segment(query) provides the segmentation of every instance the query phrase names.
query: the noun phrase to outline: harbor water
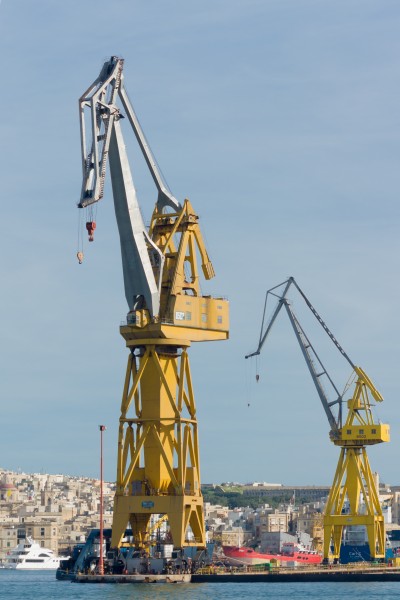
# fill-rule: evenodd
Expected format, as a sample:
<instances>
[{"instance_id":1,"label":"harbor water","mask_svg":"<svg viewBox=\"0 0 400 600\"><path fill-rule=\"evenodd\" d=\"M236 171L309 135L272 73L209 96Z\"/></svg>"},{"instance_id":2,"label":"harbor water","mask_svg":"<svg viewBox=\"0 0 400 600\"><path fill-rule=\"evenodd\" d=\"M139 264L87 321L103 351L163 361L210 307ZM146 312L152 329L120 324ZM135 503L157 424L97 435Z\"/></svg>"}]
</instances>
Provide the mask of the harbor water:
<instances>
[{"instance_id":1,"label":"harbor water","mask_svg":"<svg viewBox=\"0 0 400 600\"><path fill-rule=\"evenodd\" d=\"M117 600L121 599L150 600L212 600L217 599L236 600L266 600L283 600L296 598L296 600L342 600L347 597L353 600L398 600L400 587L400 583L252 583L212 583L190 584L81 584L55 580L55 571L42 571L36 572L8 570L0 569L0 599L15 600L84 600Z\"/></svg>"}]
</instances>

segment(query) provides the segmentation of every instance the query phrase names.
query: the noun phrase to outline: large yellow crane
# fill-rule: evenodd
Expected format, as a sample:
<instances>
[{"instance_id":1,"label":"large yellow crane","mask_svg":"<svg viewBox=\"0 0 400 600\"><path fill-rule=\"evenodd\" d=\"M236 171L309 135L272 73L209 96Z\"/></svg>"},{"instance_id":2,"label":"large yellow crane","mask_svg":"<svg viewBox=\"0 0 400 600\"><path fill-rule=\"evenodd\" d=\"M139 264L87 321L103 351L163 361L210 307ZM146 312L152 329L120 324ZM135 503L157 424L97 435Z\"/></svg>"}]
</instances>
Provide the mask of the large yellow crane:
<instances>
[{"instance_id":1,"label":"large yellow crane","mask_svg":"<svg viewBox=\"0 0 400 600\"><path fill-rule=\"evenodd\" d=\"M125 293L129 309L127 321L119 328L129 350L119 424L117 471L111 546L118 548L128 526L132 529L133 543L140 547L147 542L151 514L166 515L174 547L194 546L205 547L203 498L201 494L197 419L188 352L191 342L223 340L229 336L229 308L226 300L201 293L199 264L206 280L215 276L201 233L197 215L188 199L179 203L167 187L141 128L124 86L122 59L114 56L104 64L98 77L80 98L83 182L79 208L87 210L86 227L92 242L96 224L93 217L93 205L103 196L106 168L109 161L116 218L120 237ZM131 173L120 122L125 117L129 121L158 191L158 197L148 228L143 221ZM84 255L79 252L78 258L81 263ZM86 135L88 120L90 135Z\"/></svg>"},{"instance_id":2,"label":"large yellow crane","mask_svg":"<svg viewBox=\"0 0 400 600\"><path fill-rule=\"evenodd\" d=\"M365 526L367 533L371 557L380 559L385 557L385 538L384 521L377 488L369 462L366 447L390 440L389 425L375 422L371 409L371 399L381 403L383 398L365 372L353 363L294 279L291 278L267 291L258 347L256 351L246 356L248 358L259 354L282 307L285 308L313 380L330 425L330 438L333 443L341 448L337 468L325 508L324 517L324 561L332 557L335 562L339 561L340 549L344 527L359 525ZM346 403L343 397L351 386L347 386L341 395L299 322L287 297L288 292L292 286L297 290L316 319L353 370L352 384L354 388L352 396L347 400L347 415L343 423L343 407ZM277 298L277 304L270 319L266 322L267 301L271 297ZM328 398L327 387L334 393L332 399Z\"/></svg>"}]
</instances>

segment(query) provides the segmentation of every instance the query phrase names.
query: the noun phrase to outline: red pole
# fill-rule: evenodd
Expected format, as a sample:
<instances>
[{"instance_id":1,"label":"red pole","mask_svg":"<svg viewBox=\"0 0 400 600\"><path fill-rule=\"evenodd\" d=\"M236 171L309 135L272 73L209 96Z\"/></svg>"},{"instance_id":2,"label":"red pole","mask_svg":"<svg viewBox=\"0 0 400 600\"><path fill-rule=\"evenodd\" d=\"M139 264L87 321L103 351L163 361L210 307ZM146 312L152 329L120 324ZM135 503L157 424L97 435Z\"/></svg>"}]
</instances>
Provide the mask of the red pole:
<instances>
[{"instance_id":1,"label":"red pole","mask_svg":"<svg viewBox=\"0 0 400 600\"><path fill-rule=\"evenodd\" d=\"M104 575L104 568L103 545L103 433L106 428L103 424L99 426L100 432L100 548L99 565L98 570L100 575Z\"/></svg>"}]
</instances>

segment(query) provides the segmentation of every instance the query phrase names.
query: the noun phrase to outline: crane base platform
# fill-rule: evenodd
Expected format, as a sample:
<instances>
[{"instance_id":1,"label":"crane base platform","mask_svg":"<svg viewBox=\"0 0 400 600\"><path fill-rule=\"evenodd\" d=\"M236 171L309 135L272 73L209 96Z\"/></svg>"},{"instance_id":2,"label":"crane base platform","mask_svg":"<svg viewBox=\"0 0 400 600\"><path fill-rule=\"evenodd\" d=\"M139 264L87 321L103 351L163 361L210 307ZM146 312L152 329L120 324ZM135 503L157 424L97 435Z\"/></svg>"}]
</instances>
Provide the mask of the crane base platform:
<instances>
[{"instance_id":1,"label":"crane base platform","mask_svg":"<svg viewBox=\"0 0 400 600\"><path fill-rule=\"evenodd\" d=\"M163 583L265 583L272 583L323 582L400 582L400 569L387 566L363 565L350 567L344 566L325 566L309 569L277 569L272 571L252 572L229 572L223 571L215 572L210 568L208 573L178 574L76 574L69 579L77 583Z\"/></svg>"},{"instance_id":2,"label":"crane base platform","mask_svg":"<svg viewBox=\"0 0 400 600\"><path fill-rule=\"evenodd\" d=\"M106 574L102 575L96 574L76 574L72 581L79 583L143 583L191 583L192 574L120 574L116 575L112 574Z\"/></svg>"}]
</instances>

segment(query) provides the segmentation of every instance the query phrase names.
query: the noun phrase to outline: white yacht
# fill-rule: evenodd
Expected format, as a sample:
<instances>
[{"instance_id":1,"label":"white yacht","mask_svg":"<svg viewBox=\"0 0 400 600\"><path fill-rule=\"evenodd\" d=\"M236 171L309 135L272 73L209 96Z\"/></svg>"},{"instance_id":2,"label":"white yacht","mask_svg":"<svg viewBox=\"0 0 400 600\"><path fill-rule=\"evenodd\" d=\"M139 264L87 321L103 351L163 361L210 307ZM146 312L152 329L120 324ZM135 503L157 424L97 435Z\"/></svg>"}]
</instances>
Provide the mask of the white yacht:
<instances>
[{"instance_id":1,"label":"white yacht","mask_svg":"<svg viewBox=\"0 0 400 600\"><path fill-rule=\"evenodd\" d=\"M41 547L39 543L35 542L32 538L27 537L12 550L5 558L2 566L7 569L52 569L56 570L60 565L60 560L63 560L69 557L57 557L52 550Z\"/></svg>"}]
</instances>

